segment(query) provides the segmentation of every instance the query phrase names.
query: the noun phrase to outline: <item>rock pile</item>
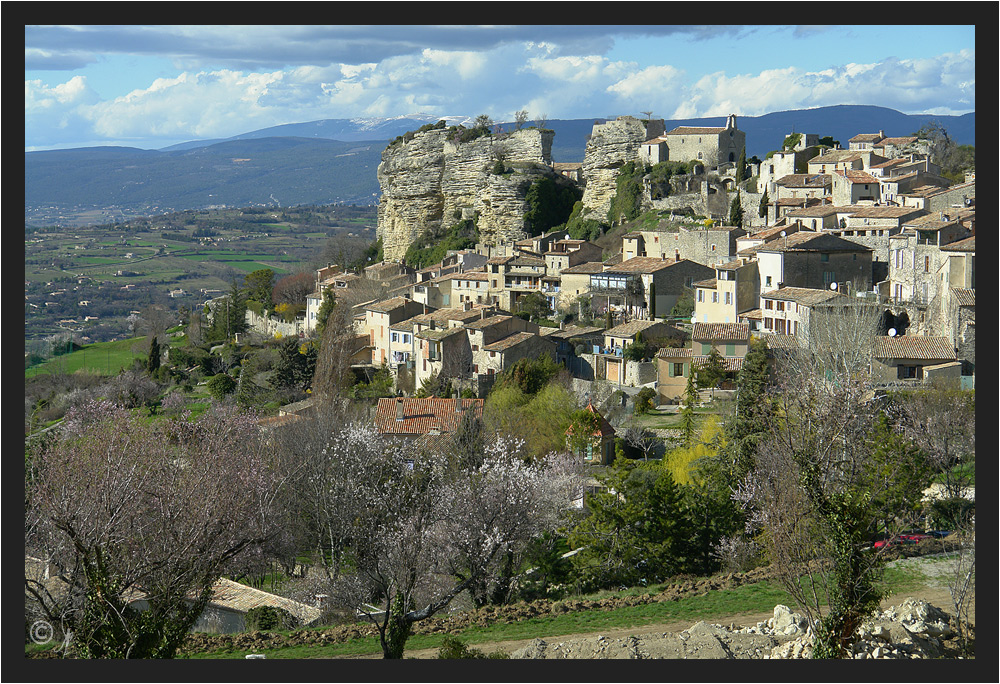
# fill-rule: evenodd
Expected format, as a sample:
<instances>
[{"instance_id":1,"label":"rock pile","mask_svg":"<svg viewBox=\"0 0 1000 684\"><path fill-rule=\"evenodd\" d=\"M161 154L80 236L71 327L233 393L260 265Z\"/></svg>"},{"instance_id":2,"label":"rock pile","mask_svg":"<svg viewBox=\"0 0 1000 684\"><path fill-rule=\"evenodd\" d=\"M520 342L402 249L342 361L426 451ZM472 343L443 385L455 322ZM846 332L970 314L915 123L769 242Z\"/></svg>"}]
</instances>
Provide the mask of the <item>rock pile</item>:
<instances>
[{"instance_id":1,"label":"rock pile","mask_svg":"<svg viewBox=\"0 0 1000 684\"><path fill-rule=\"evenodd\" d=\"M810 658L812 654L813 627L806 618L782 605L777 605L772 618L753 626L738 628L700 622L680 633L659 633L632 635L620 638L599 637L566 641L549 641L538 639L511 654L514 659L793 659ZM945 654L943 641L953 635L948 614L924 601L908 599L899 605L891 607L865 624L859 632L859 638L850 648L854 659L909 659L938 658Z\"/></svg>"}]
</instances>

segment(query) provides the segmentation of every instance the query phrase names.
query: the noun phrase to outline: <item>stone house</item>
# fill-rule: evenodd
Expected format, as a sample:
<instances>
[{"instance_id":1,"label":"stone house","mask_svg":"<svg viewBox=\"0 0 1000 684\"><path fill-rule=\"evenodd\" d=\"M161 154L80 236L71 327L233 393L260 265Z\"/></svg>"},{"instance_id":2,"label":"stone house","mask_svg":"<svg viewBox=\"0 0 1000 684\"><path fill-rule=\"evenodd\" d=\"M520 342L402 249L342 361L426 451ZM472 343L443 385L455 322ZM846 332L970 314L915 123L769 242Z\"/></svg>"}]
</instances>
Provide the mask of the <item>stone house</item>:
<instances>
[{"instance_id":1,"label":"stone house","mask_svg":"<svg viewBox=\"0 0 1000 684\"><path fill-rule=\"evenodd\" d=\"M695 281L709 277L715 272L707 266L686 259L676 260L664 256L658 257L634 257L612 266L605 265L603 272L591 274L590 291L592 298L592 307L604 307L616 311L622 311L633 317L663 316L669 314L679 298L684 295L686 289L692 289Z\"/></svg>"},{"instance_id":2,"label":"stone house","mask_svg":"<svg viewBox=\"0 0 1000 684\"><path fill-rule=\"evenodd\" d=\"M574 360L577 356L575 347L577 343L585 346L585 353L590 353L594 351L594 347L601 347L604 337L604 328L593 326L585 326L565 325L558 328L540 328L538 333L555 342L555 359L557 363L567 367L575 376Z\"/></svg>"},{"instance_id":3,"label":"stone house","mask_svg":"<svg viewBox=\"0 0 1000 684\"><path fill-rule=\"evenodd\" d=\"M418 314L426 312L426 306L413 300L403 297L396 297L389 299L369 304L364 308L365 314L364 328L369 337L369 341L372 347L372 354L371 363L377 366L389 363L390 353L391 325L412 317Z\"/></svg>"},{"instance_id":4,"label":"stone house","mask_svg":"<svg viewBox=\"0 0 1000 684\"><path fill-rule=\"evenodd\" d=\"M565 238L552 243L549 249L544 254L546 276L558 276L563 269L593 261L601 261L602 255L602 249L597 245L589 241Z\"/></svg>"},{"instance_id":5,"label":"stone house","mask_svg":"<svg viewBox=\"0 0 1000 684\"><path fill-rule=\"evenodd\" d=\"M856 204L866 201L873 203L881 199L881 187L879 180L866 171L852 170L836 170L831 174L832 180L832 188L831 197L834 205L840 206Z\"/></svg>"},{"instance_id":6,"label":"stone house","mask_svg":"<svg viewBox=\"0 0 1000 684\"><path fill-rule=\"evenodd\" d=\"M889 159L893 159L905 157L916 154L917 155L929 156L930 152L930 142L926 140L921 140L914 136L902 136L900 137L886 137L877 142L872 145L872 149L882 156Z\"/></svg>"},{"instance_id":7,"label":"stone house","mask_svg":"<svg viewBox=\"0 0 1000 684\"><path fill-rule=\"evenodd\" d=\"M518 301L528 293L541 291L543 286L542 280L546 273L546 262L542 257L516 253L514 256L490 258L484 266L489 279L488 286L491 301L506 310L513 311L517 309Z\"/></svg>"},{"instance_id":8,"label":"stone house","mask_svg":"<svg viewBox=\"0 0 1000 684\"><path fill-rule=\"evenodd\" d=\"M879 131L879 134L858 134L848 140L849 150L873 150L875 145L884 139L884 131Z\"/></svg>"},{"instance_id":9,"label":"stone house","mask_svg":"<svg viewBox=\"0 0 1000 684\"><path fill-rule=\"evenodd\" d=\"M749 347L750 333L749 325L745 323L715 324L696 323L693 327L690 345L682 348L661 348L656 355L657 373L656 387L658 403L669 404L680 402L684 395L689 377L707 362L714 347L722 355L722 364L727 376L727 381L731 380L740 369Z\"/></svg>"},{"instance_id":10,"label":"stone house","mask_svg":"<svg viewBox=\"0 0 1000 684\"><path fill-rule=\"evenodd\" d=\"M847 289L856 292L871 290L872 285L872 249L860 244L828 234L801 231L756 247L760 279L761 293L787 286L829 290L832 283L837 283L840 291Z\"/></svg>"},{"instance_id":11,"label":"stone house","mask_svg":"<svg viewBox=\"0 0 1000 684\"><path fill-rule=\"evenodd\" d=\"M844 299L844 295L828 289L820 289L789 287L784 287L761 294L762 325L761 332L783 335L798 335L801 327L803 334L808 329L809 315L813 307L820 304L829 304L831 300Z\"/></svg>"},{"instance_id":12,"label":"stone house","mask_svg":"<svg viewBox=\"0 0 1000 684\"><path fill-rule=\"evenodd\" d=\"M899 199L904 206L911 206L931 212L948 211L953 211L957 208L966 208L974 206L975 198L975 180L947 187L940 187L929 184L914 188L905 193L901 193Z\"/></svg>"},{"instance_id":13,"label":"stone house","mask_svg":"<svg viewBox=\"0 0 1000 684\"><path fill-rule=\"evenodd\" d=\"M637 336L641 333L642 339L650 341L655 340L676 339L682 337L683 333L673 326L666 323L648 320L635 319L603 331L603 352L620 357L625 347L637 341Z\"/></svg>"},{"instance_id":14,"label":"stone house","mask_svg":"<svg viewBox=\"0 0 1000 684\"><path fill-rule=\"evenodd\" d=\"M918 381L929 380L935 377L953 378L957 381L960 376L961 365L957 360L955 350L948 338L944 337L905 336L876 336L874 345L872 367L873 381L892 384L901 381Z\"/></svg>"},{"instance_id":15,"label":"stone house","mask_svg":"<svg viewBox=\"0 0 1000 684\"><path fill-rule=\"evenodd\" d=\"M716 168L727 163L735 163L746 146L745 132L737 129L736 114L731 114L727 118L725 127L703 127L679 126L641 144L639 150L640 160L651 165L665 161L689 162L695 160L702 162L709 169Z\"/></svg>"},{"instance_id":16,"label":"stone house","mask_svg":"<svg viewBox=\"0 0 1000 684\"><path fill-rule=\"evenodd\" d=\"M442 277L451 281L451 297L452 305L461 307L467 302L482 304L490 301L489 283L490 279L485 270L475 270L452 273Z\"/></svg>"},{"instance_id":17,"label":"stone house","mask_svg":"<svg viewBox=\"0 0 1000 684\"><path fill-rule=\"evenodd\" d=\"M559 288L556 298L556 304L553 308L558 311L567 311L571 313L579 313L576 308L579 297L586 295L590 292L591 275L603 272L604 264L599 261L593 261L561 269L559 276Z\"/></svg>"},{"instance_id":18,"label":"stone house","mask_svg":"<svg viewBox=\"0 0 1000 684\"><path fill-rule=\"evenodd\" d=\"M738 260L716 265L715 270L716 278L695 282L695 303L694 318L701 323L737 323L740 315L759 307L760 290L758 265L755 260L746 261Z\"/></svg>"},{"instance_id":19,"label":"stone house","mask_svg":"<svg viewBox=\"0 0 1000 684\"><path fill-rule=\"evenodd\" d=\"M781 177L773 183L775 189L769 191L769 196L772 200L791 199L823 199L832 197L832 189L833 179L831 174L790 174Z\"/></svg>"},{"instance_id":20,"label":"stone house","mask_svg":"<svg viewBox=\"0 0 1000 684\"><path fill-rule=\"evenodd\" d=\"M466 323L464 327L468 336L472 359L472 374L493 375L505 369L504 362L514 357L512 352L505 357L497 354L497 349L490 346L519 333L539 334L539 326L520 317L502 313L496 314Z\"/></svg>"},{"instance_id":21,"label":"stone house","mask_svg":"<svg viewBox=\"0 0 1000 684\"><path fill-rule=\"evenodd\" d=\"M896 302L913 302L926 305L947 288L952 275L952 254L957 255L960 251L944 252L942 248L970 237L968 231L958 219L944 214L929 214L906 221L903 225L903 231L890 238L890 258L888 278L888 295ZM967 282L965 275L967 263L970 283L974 258L974 252L971 260L962 259L961 276L963 284Z\"/></svg>"},{"instance_id":22,"label":"stone house","mask_svg":"<svg viewBox=\"0 0 1000 684\"><path fill-rule=\"evenodd\" d=\"M947 335L952 345L957 351L957 358L962 364L962 376L974 376L975 372L975 289L951 288L945 320L949 323L947 330Z\"/></svg>"},{"instance_id":23,"label":"stone house","mask_svg":"<svg viewBox=\"0 0 1000 684\"><path fill-rule=\"evenodd\" d=\"M452 286L454 282L451 278L449 273L413 284L410 288L410 296L413 300L435 309L452 307Z\"/></svg>"},{"instance_id":24,"label":"stone house","mask_svg":"<svg viewBox=\"0 0 1000 684\"><path fill-rule=\"evenodd\" d=\"M517 332L484 345L478 358L482 360L477 365L479 376L493 376L501 373L522 359L534 359L546 354L555 361L555 342L535 332L522 331Z\"/></svg>"},{"instance_id":25,"label":"stone house","mask_svg":"<svg viewBox=\"0 0 1000 684\"><path fill-rule=\"evenodd\" d=\"M690 227L681 226L676 230L633 231L624 235L622 239L622 254L623 262L635 257L666 258L676 261L687 260L707 266L734 258L737 251L737 240L748 232L735 226L723 226L718 228Z\"/></svg>"},{"instance_id":26,"label":"stone house","mask_svg":"<svg viewBox=\"0 0 1000 684\"><path fill-rule=\"evenodd\" d=\"M855 206L842 207L829 204L820 204L808 207L798 207L791 209L784 214L787 224L799 223L804 229L813 231L828 230L835 230L839 225L839 221L846 213L855 210Z\"/></svg>"}]
</instances>

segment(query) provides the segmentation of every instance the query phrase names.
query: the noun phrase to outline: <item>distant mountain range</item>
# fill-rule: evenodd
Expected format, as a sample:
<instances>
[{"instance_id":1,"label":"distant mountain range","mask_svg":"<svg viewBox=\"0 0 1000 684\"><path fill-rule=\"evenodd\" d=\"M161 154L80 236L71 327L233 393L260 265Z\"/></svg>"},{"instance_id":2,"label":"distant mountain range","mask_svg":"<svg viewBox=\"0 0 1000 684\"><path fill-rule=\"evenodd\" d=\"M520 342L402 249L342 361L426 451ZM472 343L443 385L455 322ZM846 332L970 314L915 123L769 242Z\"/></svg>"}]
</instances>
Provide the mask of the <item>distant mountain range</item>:
<instances>
[{"instance_id":1,"label":"distant mountain range","mask_svg":"<svg viewBox=\"0 0 1000 684\"><path fill-rule=\"evenodd\" d=\"M329 119L260 129L225 139L192 141L157 150L120 147L95 147L25 153L25 216L32 223L54 222L52 216L87 209L115 209L126 215L146 215L218 205L243 206L317 204L372 204L380 194L376 173L382 150L392 139L443 117L411 115L393 118ZM785 137L793 132L829 135L846 147L848 139L856 134L883 131L888 136L910 135L932 119L938 121L958 144L975 144L975 113L958 116L909 115L878 106L843 105L821 108L776 112L757 117L737 117L737 126L746 132L747 155L761 157L780 147ZM556 131L551 156L557 162L581 162L594 123L605 119L546 120L545 126ZM725 126L725 117L665 121L667 131L679 125ZM471 117L444 117L449 124L469 124Z\"/></svg>"}]
</instances>

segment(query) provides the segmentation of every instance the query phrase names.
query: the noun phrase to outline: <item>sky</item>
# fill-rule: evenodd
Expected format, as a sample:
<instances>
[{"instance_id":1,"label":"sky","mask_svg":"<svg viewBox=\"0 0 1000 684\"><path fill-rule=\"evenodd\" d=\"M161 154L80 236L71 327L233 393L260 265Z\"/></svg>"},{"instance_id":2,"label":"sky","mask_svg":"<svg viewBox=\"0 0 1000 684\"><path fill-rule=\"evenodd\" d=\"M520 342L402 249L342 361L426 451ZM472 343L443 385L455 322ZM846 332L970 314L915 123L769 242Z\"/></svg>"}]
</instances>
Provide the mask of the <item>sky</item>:
<instances>
[{"instance_id":1,"label":"sky","mask_svg":"<svg viewBox=\"0 0 1000 684\"><path fill-rule=\"evenodd\" d=\"M668 119L761 115L772 112L842 104L878 105L909 114L955 115L975 111L975 25L629 25L25 25L25 151L103 145L156 149L191 140L223 138L276 125L320 120L417 115L474 117L485 113L497 122L513 121L515 111L526 110L530 120L615 117L626 114Z\"/></svg>"}]
</instances>

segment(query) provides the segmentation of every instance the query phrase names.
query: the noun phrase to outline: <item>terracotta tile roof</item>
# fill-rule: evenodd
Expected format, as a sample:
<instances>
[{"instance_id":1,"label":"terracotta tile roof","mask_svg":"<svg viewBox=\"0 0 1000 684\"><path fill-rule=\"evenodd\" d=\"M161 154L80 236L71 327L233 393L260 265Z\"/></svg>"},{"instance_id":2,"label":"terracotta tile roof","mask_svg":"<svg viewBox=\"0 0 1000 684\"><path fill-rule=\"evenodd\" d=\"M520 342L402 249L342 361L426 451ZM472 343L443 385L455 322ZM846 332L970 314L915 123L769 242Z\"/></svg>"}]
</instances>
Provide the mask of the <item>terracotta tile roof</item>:
<instances>
[{"instance_id":1,"label":"terracotta tile roof","mask_svg":"<svg viewBox=\"0 0 1000 684\"><path fill-rule=\"evenodd\" d=\"M716 289L718 281L716 277L711 279L709 279L698 281L693 283L693 286L708 289Z\"/></svg>"},{"instance_id":2,"label":"terracotta tile roof","mask_svg":"<svg viewBox=\"0 0 1000 684\"><path fill-rule=\"evenodd\" d=\"M876 184L880 181L870 174L864 171L854 170L837 170L833 173L845 178L852 183L859 183Z\"/></svg>"},{"instance_id":3,"label":"terracotta tile roof","mask_svg":"<svg viewBox=\"0 0 1000 684\"><path fill-rule=\"evenodd\" d=\"M772 333L762 334L761 337L768 349L798 349L800 346L799 338L795 335L791 335Z\"/></svg>"},{"instance_id":4,"label":"terracotta tile roof","mask_svg":"<svg viewBox=\"0 0 1000 684\"><path fill-rule=\"evenodd\" d=\"M422 330L415 334L416 338L440 341L461 333L464 334L465 330L463 326L455 326L453 327Z\"/></svg>"},{"instance_id":5,"label":"terracotta tile roof","mask_svg":"<svg viewBox=\"0 0 1000 684\"><path fill-rule=\"evenodd\" d=\"M862 152L855 150L833 150L821 155L814 157L808 161L808 164L834 164L857 160L862 158Z\"/></svg>"},{"instance_id":6,"label":"terracotta tile roof","mask_svg":"<svg viewBox=\"0 0 1000 684\"><path fill-rule=\"evenodd\" d=\"M900 218L925 212L924 210L908 207L876 206L862 207L849 214L850 217L867 218Z\"/></svg>"},{"instance_id":7,"label":"terracotta tile roof","mask_svg":"<svg viewBox=\"0 0 1000 684\"><path fill-rule=\"evenodd\" d=\"M428 434L433 428L443 432L453 432L457 429L464 411L471 409L476 417L481 418L485 399L408 398L404 397L393 398L380 398L376 409L375 426L379 433L387 434L418 435Z\"/></svg>"},{"instance_id":8,"label":"terracotta tile roof","mask_svg":"<svg viewBox=\"0 0 1000 684\"><path fill-rule=\"evenodd\" d=\"M789 174L775 181L777 185L785 187L819 188L827 186L832 183L832 177L828 174Z\"/></svg>"},{"instance_id":9,"label":"terracotta tile roof","mask_svg":"<svg viewBox=\"0 0 1000 684\"><path fill-rule=\"evenodd\" d=\"M875 337L874 352L874 357L878 359L947 360L952 360L956 358L955 350L947 337L906 336L894 336L896 337L880 336Z\"/></svg>"},{"instance_id":10,"label":"terracotta tile roof","mask_svg":"<svg viewBox=\"0 0 1000 684\"><path fill-rule=\"evenodd\" d=\"M750 337L749 324L745 323L695 323L692 330L691 339L696 340L729 341L744 342L748 342Z\"/></svg>"},{"instance_id":11,"label":"terracotta tile roof","mask_svg":"<svg viewBox=\"0 0 1000 684\"><path fill-rule=\"evenodd\" d=\"M952 292L955 297L957 304L961 306L975 307L975 289L957 288L952 288Z\"/></svg>"},{"instance_id":12,"label":"terracotta tile roof","mask_svg":"<svg viewBox=\"0 0 1000 684\"><path fill-rule=\"evenodd\" d=\"M874 250L857 243L824 233L801 231L783 238L777 239L756 248L758 252L811 251L833 252L838 251L855 252L870 252Z\"/></svg>"},{"instance_id":13,"label":"terracotta tile roof","mask_svg":"<svg viewBox=\"0 0 1000 684\"><path fill-rule=\"evenodd\" d=\"M321 611L317 608L229 580L225 578L220 578L213 587L210 603L223 608L241 613L245 613L254 608L264 606L269 606L286 610L300 620L301 624L306 625L318 619L321 615Z\"/></svg>"},{"instance_id":14,"label":"terracotta tile roof","mask_svg":"<svg viewBox=\"0 0 1000 684\"><path fill-rule=\"evenodd\" d=\"M678 135L717 134L724 132L727 129L723 127L703 127L679 126L663 134L665 135Z\"/></svg>"},{"instance_id":15,"label":"terracotta tile roof","mask_svg":"<svg viewBox=\"0 0 1000 684\"><path fill-rule=\"evenodd\" d=\"M554 328L540 328L540 334L559 339L569 339L575 337L588 337L595 336L602 337L604 333L604 329L599 327L587 326L579 326L569 325L562 329Z\"/></svg>"},{"instance_id":16,"label":"terracotta tile roof","mask_svg":"<svg viewBox=\"0 0 1000 684\"><path fill-rule=\"evenodd\" d=\"M465 327L472 330L477 330L504 322L514 317L508 314L496 314L467 323L466 322Z\"/></svg>"},{"instance_id":17,"label":"terracotta tile roof","mask_svg":"<svg viewBox=\"0 0 1000 684\"><path fill-rule=\"evenodd\" d=\"M761 309L757 308L742 312L737 314L739 319L760 320L764 319L763 318L763 313Z\"/></svg>"},{"instance_id":18,"label":"terracotta tile roof","mask_svg":"<svg viewBox=\"0 0 1000 684\"><path fill-rule=\"evenodd\" d=\"M406 298L400 296L376 302L365 307L367 311L386 313L402 306L406 303L412 301Z\"/></svg>"},{"instance_id":19,"label":"terracotta tile roof","mask_svg":"<svg viewBox=\"0 0 1000 684\"><path fill-rule=\"evenodd\" d=\"M861 205L844 205L840 206L827 204L817 206L802 208L789 211L785 216L791 218L817 218L824 217L841 213L847 213L856 210Z\"/></svg>"},{"instance_id":20,"label":"terracotta tile roof","mask_svg":"<svg viewBox=\"0 0 1000 684\"><path fill-rule=\"evenodd\" d=\"M722 355L721 359L723 369L728 372L738 372L742 367L743 361L743 357L730 357ZM692 357L692 366L700 367L708 364L710 357L706 355L697 355Z\"/></svg>"},{"instance_id":21,"label":"terracotta tile roof","mask_svg":"<svg viewBox=\"0 0 1000 684\"><path fill-rule=\"evenodd\" d=\"M516 332L508 336L489 344L483 345L482 349L485 351L499 352L503 352L534 337L541 337L535 333L523 331L521 332Z\"/></svg>"},{"instance_id":22,"label":"terracotta tile roof","mask_svg":"<svg viewBox=\"0 0 1000 684\"><path fill-rule=\"evenodd\" d=\"M941 247L941 251L970 252L975 252L975 236L970 236L970 237L947 244Z\"/></svg>"},{"instance_id":23,"label":"terracotta tile roof","mask_svg":"<svg viewBox=\"0 0 1000 684\"><path fill-rule=\"evenodd\" d=\"M900 146L915 142L919 139L915 136L905 136L903 137L890 137L884 138L875 145L875 147L880 147L888 145Z\"/></svg>"},{"instance_id":24,"label":"terracotta tile roof","mask_svg":"<svg viewBox=\"0 0 1000 684\"><path fill-rule=\"evenodd\" d=\"M671 347L663 347L658 350L656 357L662 359L689 358L694 356L693 351L688 347L681 347L677 348Z\"/></svg>"},{"instance_id":25,"label":"terracotta tile roof","mask_svg":"<svg viewBox=\"0 0 1000 684\"><path fill-rule=\"evenodd\" d=\"M604 271L604 263L597 261L592 262L586 262L567 268L561 270L560 274L584 274L599 273Z\"/></svg>"},{"instance_id":26,"label":"terracotta tile roof","mask_svg":"<svg viewBox=\"0 0 1000 684\"><path fill-rule=\"evenodd\" d=\"M662 325L660 322L656 321L636 319L605 330L603 335L618 337L633 337L637 332L641 332L653 326Z\"/></svg>"},{"instance_id":27,"label":"terracotta tile roof","mask_svg":"<svg viewBox=\"0 0 1000 684\"><path fill-rule=\"evenodd\" d=\"M623 273L649 273L661 270L677 263L674 259L666 259L654 257L634 257L613 266L609 266L606 270L610 272Z\"/></svg>"},{"instance_id":28,"label":"terracotta tile roof","mask_svg":"<svg viewBox=\"0 0 1000 684\"><path fill-rule=\"evenodd\" d=\"M840 293L828 290L810 288L790 287L783 287L778 289L763 293L762 298L795 302L806 306L810 306L836 298L845 296Z\"/></svg>"},{"instance_id":29,"label":"terracotta tile roof","mask_svg":"<svg viewBox=\"0 0 1000 684\"><path fill-rule=\"evenodd\" d=\"M876 142L882 140L883 136L879 134L859 134L849 139L849 142Z\"/></svg>"}]
</instances>

